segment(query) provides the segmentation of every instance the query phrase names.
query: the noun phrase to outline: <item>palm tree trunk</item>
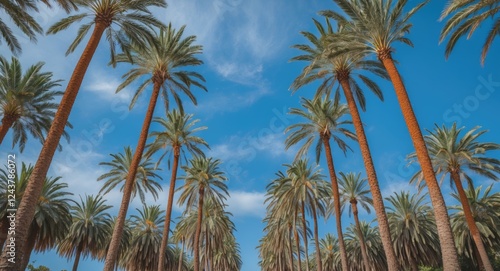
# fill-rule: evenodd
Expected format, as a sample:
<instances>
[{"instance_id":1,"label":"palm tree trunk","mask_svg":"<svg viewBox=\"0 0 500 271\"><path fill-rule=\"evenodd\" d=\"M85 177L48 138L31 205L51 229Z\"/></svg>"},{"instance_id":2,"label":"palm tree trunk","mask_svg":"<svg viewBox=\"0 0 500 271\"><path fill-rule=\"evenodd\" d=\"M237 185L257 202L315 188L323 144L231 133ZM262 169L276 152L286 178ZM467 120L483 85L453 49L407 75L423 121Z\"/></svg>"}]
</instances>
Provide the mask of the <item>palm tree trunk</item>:
<instances>
[{"instance_id":1,"label":"palm tree trunk","mask_svg":"<svg viewBox=\"0 0 500 271\"><path fill-rule=\"evenodd\" d=\"M357 202L351 202L351 206L352 208L355 221L356 228L358 236L360 242L361 252L365 269L365 271L369 271L370 270L370 266L367 254L366 245L363 234L361 230L360 224L359 222L358 213Z\"/></svg>"},{"instance_id":2,"label":"palm tree trunk","mask_svg":"<svg viewBox=\"0 0 500 271\"><path fill-rule=\"evenodd\" d=\"M289 231L287 235L288 237L289 250L290 256L289 255L290 261L290 270L293 271L294 271L294 263L293 259L294 259L293 253L292 236L293 235L292 231L292 227L290 225L289 230Z\"/></svg>"},{"instance_id":3,"label":"palm tree trunk","mask_svg":"<svg viewBox=\"0 0 500 271\"><path fill-rule=\"evenodd\" d=\"M410 270L413 271L417 271L419 270L417 262L418 261L414 258L416 257L410 256L409 258Z\"/></svg>"},{"instance_id":4,"label":"palm tree trunk","mask_svg":"<svg viewBox=\"0 0 500 271\"><path fill-rule=\"evenodd\" d=\"M478 250L474 243L473 245L472 243L472 247L475 259L476 259L476 263L478 268L478 270L484 270L484 266L481 260L481 258ZM472 260L471 262L473 262Z\"/></svg>"},{"instance_id":5,"label":"palm tree trunk","mask_svg":"<svg viewBox=\"0 0 500 271\"><path fill-rule=\"evenodd\" d=\"M79 263L82 250L82 249L81 245L79 245L76 252L75 260L73 266L72 271L77 271L77 270Z\"/></svg>"},{"instance_id":6,"label":"palm tree trunk","mask_svg":"<svg viewBox=\"0 0 500 271\"><path fill-rule=\"evenodd\" d=\"M322 136L323 143L325 147L325 153L330 174L334 204L336 222L337 226L338 239L341 258L341 262L343 271L349 271L349 268L347 255L345 245L343 238L341 222L341 209L339 189L333 162L332 154L331 149L329 142L329 136Z\"/></svg>"},{"instance_id":7,"label":"palm tree trunk","mask_svg":"<svg viewBox=\"0 0 500 271\"><path fill-rule=\"evenodd\" d=\"M16 214L16 230L15 235L8 236L9 241L11 237L16 239L16 261L20 261L23 257L24 247L28 233L29 228L35 212L35 207L42 190L43 184L55 152L57 148L65 127L85 74L105 29L110 25L103 21L96 19L95 27L91 36L78 62L70 79L52 123L41 151L38 159L30 177L26 188ZM0 270L9 271L20 271L20 266L9 261L8 249L4 248L0 262Z\"/></svg>"},{"instance_id":8,"label":"palm tree trunk","mask_svg":"<svg viewBox=\"0 0 500 271\"><path fill-rule=\"evenodd\" d=\"M181 271L181 267L182 267L184 261L183 259L183 255L185 247L185 245L184 238L181 238L182 246L182 248L180 253L178 267L178 271Z\"/></svg>"},{"instance_id":9,"label":"palm tree trunk","mask_svg":"<svg viewBox=\"0 0 500 271\"><path fill-rule=\"evenodd\" d=\"M145 117L138 142L138 144L127 175L126 181L119 213L116 220L110 245L107 254L103 271L113 271L118 254L119 246L130 201L136 177L137 170L141 160L145 147L149 129L158 97L161 85L161 82L154 82L153 90Z\"/></svg>"},{"instance_id":10,"label":"palm tree trunk","mask_svg":"<svg viewBox=\"0 0 500 271\"><path fill-rule=\"evenodd\" d=\"M312 209L313 214L314 228L314 235L316 250L316 259L317 271L321 271L323 270L322 265L320 249L318 233L317 213L316 208L316 204L315 204Z\"/></svg>"},{"instance_id":11,"label":"palm tree trunk","mask_svg":"<svg viewBox=\"0 0 500 271\"><path fill-rule=\"evenodd\" d=\"M3 218L0 221L0 249L2 249L8 234L9 222L8 218L6 213Z\"/></svg>"},{"instance_id":12,"label":"palm tree trunk","mask_svg":"<svg viewBox=\"0 0 500 271\"><path fill-rule=\"evenodd\" d=\"M298 267L298 271L302 271L302 268L301 263L302 265L301 259L300 246L300 242L298 233L296 225L297 215L298 211L296 208L294 216L294 223L293 228L296 245L297 251Z\"/></svg>"},{"instance_id":13,"label":"palm tree trunk","mask_svg":"<svg viewBox=\"0 0 500 271\"><path fill-rule=\"evenodd\" d=\"M389 271L399 271L400 267L393 246L389 225L381 192L373 161L361 118L350 87L348 80L340 78L339 81L341 83L346 99L352 118L353 123L358 140L367 175L369 185L373 200L373 204L377 220L379 227L379 231L386 258Z\"/></svg>"},{"instance_id":14,"label":"palm tree trunk","mask_svg":"<svg viewBox=\"0 0 500 271\"><path fill-rule=\"evenodd\" d=\"M455 246L454 239L445 202L435 175L431 161L426 147L425 142L406 90L401 77L396 67L389 51L383 54L379 54L379 58L387 71L394 86L397 98L401 108L403 116L410 134L422 171L427 186L434 211L435 217L442 255L443 269L447 271L460 271L460 267L458 259L457 250Z\"/></svg>"},{"instance_id":15,"label":"palm tree trunk","mask_svg":"<svg viewBox=\"0 0 500 271\"><path fill-rule=\"evenodd\" d=\"M201 230L203 215L204 188L202 187L199 192L198 212L197 221L197 225L195 234L194 247L194 271L200 271L200 263L199 252L200 238Z\"/></svg>"},{"instance_id":16,"label":"palm tree trunk","mask_svg":"<svg viewBox=\"0 0 500 271\"><path fill-rule=\"evenodd\" d=\"M209 241L208 234L206 230L205 231L205 249L204 247L205 253L205 269L203 270L208 271L209 271L209 261L208 257L209 249L208 250L209 243L208 245Z\"/></svg>"},{"instance_id":17,"label":"palm tree trunk","mask_svg":"<svg viewBox=\"0 0 500 271\"><path fill-rule=\"evenodd\" d=\"M173 201L175 190L175 185L177 173L178 165L180 154L180 146L174 146L174 156L170 182L169 193L167 206L166 213L165 223L163 231L162 243L161 244L160 251L166 251L168 243L169 234L170 226ZM160 257L158 264L158 271L163 271L165 264L165 257Z\"/></svg>"},{"instance_id":18,"label":"palm tree trunk","mask_svg":"<svg viewBox=\"0 0 500 271\"><path fill-rule=\"evenodd\" d=\"M15 118L11 116L6 114L2 119L0 127L0 145L2 144L3 140L7 133L10 128L15 121Z\"/></svg>"},{"instance_id":19,"label":"palm tree trunk","mask_svg":"<svg viewBox=\"0 0 500 271\"><path fill-rule=\"evenodd\" d=\"M21 270L26 270L27 267L30 259L31 254L34 248L36 241L36 236L38 235L39 229L37 226L32 226L29 233L27 242L25 248L23 261L21 263Z\"/></svg>"},{"instance_id":20,"label":"palm tree trunk","mask_svg":"<svg viewBox=\"0 0 500 271\"><path fill-rule=\"evenodd\" d=\"M305 205L303 201L302 200L301 206L302 220L301 218L303 228L304 240L305 253L306 261L306 271L309 271L309 262L308 247L307 228L305 216Z\"/></svg>"},{"instance_id":21,"label":"palm tree trunk","mask_svg":"<svg viewBox=\"0 0 500 271\"><path fill-rule=\"evenodd\" d=\"M485 271L494 271L493 267L490 261L479 231L475 222L470 206L469 201L462 185L461 179L459 173L456 171L451 171L451 176L455 184L463 207L465 218L475 245L480 256L480 260L479 258L477 262L481 261Z\"/></svg>"}]
</instances>

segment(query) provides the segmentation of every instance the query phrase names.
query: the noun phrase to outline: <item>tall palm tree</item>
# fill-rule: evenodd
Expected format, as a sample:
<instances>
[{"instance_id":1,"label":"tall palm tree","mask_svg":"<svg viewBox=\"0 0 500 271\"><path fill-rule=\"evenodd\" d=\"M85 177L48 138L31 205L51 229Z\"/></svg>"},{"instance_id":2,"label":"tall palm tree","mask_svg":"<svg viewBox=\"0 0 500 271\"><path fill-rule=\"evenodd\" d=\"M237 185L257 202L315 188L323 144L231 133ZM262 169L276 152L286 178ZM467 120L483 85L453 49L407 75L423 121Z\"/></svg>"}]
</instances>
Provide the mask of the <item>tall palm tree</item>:
<instances>
[{"instance_id":1,"label":"tall palm tree","mask_svg":"<svg viewBox=\"0 0 500 271\"><path fill-rule=\"evenodd\" d=\"M88 194L84 199L80 197L80 203L77 202L72 208L73 221L71 225L68 233L63 240L59 243L58 250L59 254L69 259L75 257L72 270L76 271L80 260L81 256L86 257L90 255L94 258L97 258L100 251L105 245L106 238L111 234L111 216L107 212L112 206L105 204L106 200L103 199L101 195L94 196Z\"/></svg>"},{"instance_id":2,"label":"tall palm tree","mask_svg":"<svg viewBox=\"0 0 500 271\"><path fill-rule=\"evenodd\" d=\"M16 257L23 258L22 249L27 238L28 226L34 215L36 202L41 192L44 180L49 168L56 149L67 122L85 74L96 49L105 31L106 37L110 43L111 54L113 63L117 43L123 50L128 46L124 43L130 41L135 44L143 44L148 40L153 40L152 27L164 26L159 20L155 19L148 7L166 7L165 0L89 0L89 1L76 1L77 7L87 11L63 19L48 29L48 33L53 34L66 29L71 25L81 21L86 18L91 20L81 26L77 33L77 37L68 49L67 53L73 52L94 25L93 31L69 81L41 151L38 158L23 199L18 207L17 220L19 226L16 230L16 238L20 250ZM20 269L8 261L8 251L4 249L0 261L0 267L15 271ZM117 29L112 28L117 25ZM106 270L111 271L111 268Z\"/></svg>"},{"instance_id":3,"label":"tall palm tree","mask_svg":"<svg viewBox=\"0 0 500 271\"><path fill-rule=\"evenodd\" d=\"M118 254L118 265L122 267L126 266L127 260L126 256L130 248L131 238L132 240L132 234L131 223L130 219L127 219L124 224L124 228L123 233L121 239L120 246ZM99 251L97 258L100 261L104 261L111 242L111 235L107 235L105 242L105 246L101 249ZM116 226L117 216L113 216L111 223L111 231Z\"/></svg>"},{"instance_id":4,"label":"tall palm tree","mask_svg":"<svg viewBox=\"0 0 500 271\"><path fill-rule=\"evenodd\" d=\"M464 136L460 135L464 128L457 128L454 123L451 128L445 126L439 127L437 124L434 131L429 131L429 135L424 136L427 146L434 168L436 175L440 175L444 178L449 175L450 179L454 184L457 190L467 223L481 259L482 264L487 271L493 271L493 267L489 259L478 228L474 219L470 204L462 184L464 179L468 182L470 187L472 187L472 180L465 170L468 169L478 174L494 180L500 179L496 174L500 173L500 160L489 157L491 151L500 150L500 145L495 143L478 141L479 137L487 131L478 131L479 127L474 128L466 132ZM413 178L421 180L423 177L420 171ZM410 157L414 158L416 154L411 154Z\"/></svg>"},{"instance_id":5,"label":"tall palm tree","mask_svg":"<svg viewBox=\"0 0 500 271\"><path fill-rule=\"evenodd\" d=\"M418 265L423 264L427 266L437 266L439 263L439 243L436 234L436 225L432 215L432 210L424 201L426 197L415 194L410 196L409 192L402 191L386 198L392 204L388 208L388 216L392 235L393 233L394 246L396 254L404 268L409 268L413 271L418 271Z\"/></svg>"},{"instance_id":6,"label":"tall palm tree","mask_svg":"<svg viewBox=\"0 0 500 271\"><path fill-rule=\"evenodd\" d=\"M387 265L380 237L379 231L377 227L373 227L368 223L362 220L359 224L359 231L357 226L351 224L346 230L346 246L350 256L350 262L351 260L353 270L381 270L385 270ZM368 269L364 266L362 253L361 250L360 232L362 237L362 238L366 244L366 253L369 264L369 268Z\"/></svg>"},{"instance_id":7,"label":"tall palm tree","mask_svg":"<svg viewBox=\"0 0 500 271\"><path fill-rule=\"evenodd\" d=\"M363 234L361 230L358 214L358 203L370 214L370 206L373 206L373 201L368 195L370 191L365 187L366 179L362 179L360 173L356 174L351 172L346 174L340 172L339 184L340 188L341 200L342 206L345 207L349 202L349 214L353 214L354 216L356 232L360 243L362 258L365 270L370 270L370 264L368 259L366 245Z\"/></svg>"},{"instance_id":8,"label":"tall palm tree","mask_svg":"<svg viewBox=\"0 0 500 271\"><path fill-rule=\"evenodd\" d=\"M382 101L384 97L379 86L367 75L371 74L388 80L388 75L380 62L365 59L363 54L354 55L348 54L338 55L332 54L330 47L336 44L337 40L329 37L347 30L339 23L335 32L328 18L326 18L326 26L313 19L319 33L319 37L309 32L301 32L312 45L302 44L292 46L300 50L305 54L292 58L292 60L306 61L309 63L294 81L291 88L295 90L309 83L322 79L323 81L317 91L316 96L322 93L329 93L336 83L341 86L348 105L359 144L374 202L374 208L376 213L385 253L388 260L389 270L399 270L399 266L392 247L392 243L383 200L366 135L356 101L364 112L366 108L366 102L363 90L360 86L364 85Z\"/></svg>"},{"instance_id":9,"label":"tall palm tree","mask_svg":"<svg viewBox=\"0 0 500 271\"><path fill-rule=\"evenodd\" d=\"M190 160L190 166L184 166L183 169L187 175L182 176L185 182L183 186L178 189L182 191L178 201L180 205L186 204L188 209L197 208L197 216L196 229L194 239L194 271L200 271L200 255L199 251L200 243L200 236L202 225L204 200L209 199L216 204L223 204L222 202L228 194L227 190L227 186L224 182L228 179L224 175L224 173L220 171L219 166L221 162L217 159L200 157L196 157Z\"/></svg>"},{"instance_id":10,"label":"tall palm tree","mask_svg":"<svg viewBox=\"0 0 500 271\"><path fill-rule=\"evenodd\" d=\"M123 192L124 187L123 183L128 174L133 156L130 146L124 147L124 153L112 154L109 155L113 158L111 162L102 162L98 164L111 167L110 171L98 177L97 181L106 180L100 191L104 195L108 193L116 187L117 185L122 184L120 191ZM158 190L162 190L161 185L155 181L156 178L161 179L161 178L155 171L157 169L149 156L143 156L137 172L132 193L132 197L134 197L138 194L143 204L145 204L145 194L150 191L155 201L158 197Z\"/></svg>"},{"instance_id":11,"label":"tall palm tree","mask_svg":"<svg viewBox=\"0 0 500 271\"><path fill-rule=\"evenodd\" d=\"M478 186L476 189L470 188L465 190L475 222L478 226L483 242L487 248L491 252L500 247L500 232L497 230L500 225L500 192L492 193L493 185L489 185L483 192L482 186ZM478 270L484 269L478 252L464 213L463 205L449 207L452 212L450 218L453 231L455 235L455 240L460 254L475 261L479 266ZM453 198L460 202L460 196L456 193L452 193Z\"/></svg>"},{"instance_id":12,"label":"tall palm tree","mask_svg":"<svg viewBox=\"0 0 500 271\"><path fill-rule=\"evenodd\" d=\"M202 47L198 45L192 45L197 37L191 36L182 39L184 27L177 31L169 24L166 28L162 29L146 47L136 43L132 44L131 51L118 56L116 61L134 64L136 66L123 75L124 81L117 87L117 93L135 81L145 78L137 90L131 101L130 108L134 106L137 99L149 85L153 85L152 92L149 103L127 179L118 216L117 226L114 230L112 241L105 264L104 271L112 271L118 249L122 226L125 219L129 204L134 180L139 163L144 151L149 130L160 91L161 91L167 111L169 107L169 91L182 112L182 103L178 92L182 92L189 97L192 102L196 105L196 99L190 90L192 85L207 90L202 84L204 78L198 73L188 69L193 66L197 66L203 63L196 55L201 53Z\"/></svg>"},{"instance_id":13,"label":"tall palm tree","mask_svg":"<svg viewBox=\"0 0 500 271\"><path fill-rule=\"evenodd\" d=\"M338 240L336 237L329 233L325 237L320 239L321 254L324 270L337 271L341 270L341 265L340 260Z\"/></svg>"},{"instance_id":14,"label":"tall palm tree","mask_svg":"<svg viewBox=\"0 0 500 271\"><path fill-rule=\"evenodd\" d=\"M348 107L344 104L340 104L340 96L337 91L333 101L326 98L310 100L302 98L302 105L307 111L296 108L290 109L290 114L297 115L307 120L307 122L294 124L287 128L285 132L292 131L285 141L286 149L305 139L305 142L298 151L297 157L303 156L308 150L315 139L317 138L316 149L316 162L319 163L320 152L324 146L325 153L329 171L334 203L334 207L342 266L343 270L349 270L346 250L342 236L340 196L336 174L333 161L330 143L330 138L333 138L341 150L345 152L349 148L341 136L355 140L357 136L344 127L352 122L341 119L348 114Z\"/></svg>"},{"instance_id":15,"label":"tall palm tree","mask_svg":"<svg viewBox=\"0 0 500 271\"><path fill-rule=\"evenodd\" d=\"M475 0L469 1L449 0L441 14L440 21L451 15L444 25L440 35L440 42L444 41L447 38L449 38L446 45L445 56L448 57L451 53L455 46L457 41L462 37L467 34L467 39L469 39L478 27L487 20L494 19L493 24L487 36L482 49L481 58L481 63L484 64L485 58L494 39L497 36L500 29L500 17L498 17L499 7L500 2L496 0L490 1L479 1Z\"/></svg>"},{"instance_id":16,"label":"tall palm tree","mask_svg":"<svg viewBox=\"0 0 500 271\"><path fill-rule=\"evenodd\" d=\"M4 11L10 18L15 25L31 40L36 42L36 34L39 34L43 32L42 28L30 14L29 11L37 11L37 7L34 1L5 0L0 1L0 9ZM4 21L4 16L0 20L0 34L12 53L16 55L22 52L21 44L12 30ZM0 44L2 44L2 40L0 40Z\"/></svg>"},{"instance_id":17,"label":"tall palm tree","mask_svg":"<svg viewBox=\"0 0 500 271\"><path fill-rule=\"evenodd\" d=\"M332 10L323 11L319 14L335 19L339 23L344 24L348 30L332 38L340 40L334 44L334 55L348 54L365 56L369 54L375 54L387 71L394 87L397 98L420 164L426 181L435 215L445 270L456 271L460 270L457 252L453 239L453 235L444 199L439 185L433 170L432 163L427 151L424 139L401 76L393 60L394 43L401 42L412 46L412 42L406 37L412 26L410 22L411 17L426 4L428 0L406 11L408 0L333 0L347 16Z\"/></svg>"},{"instance_id":18,"label":"tall palm tree","mask_svg":"<svg viewBox=\"0 0 500 271\"><path fill-rule=\"evenodd\" d=\"M28 132L43 144L47 132L54 116L58 104L53 101L63 92L54 90L54 88L60 86L60 80L52 80L52 72L43 72L42 69L44 64L41 62L31 66L23 73L21 63L17 58L12 57L10 64L6 58L0 56L0 115L2 118L2 122L0 126L0 145L5 136L12 127L13 131L13 140L12 147L19 143L19 150L22 152L27 141L27 136ZM68 139L69 135L65 132L62 134Z\"/></svg>"},{"instance_id":19,"label":"tall palm tree","mask_svg":"<svg viewBox=\"0 0 500 271\"><path fill-rule=\"evenodd\" d=\"M200 119L192 120L193 115L189 114L187 115L182 111L175 110L175 109L167 113L167 119L157 118L153 120L161 125L162 131L151 132L150 136L156 138L149 148L149 152L155 152L165 148L166 149L158 162L159 163L163 157L169 154L173 154L173 164L171 174L167 206L165 220L165 225L163 231L161 246L160 250L164 251L167 247L170 229L171 216L175 189L175 184L177 177L177 172L179 164L179 160L182 153L185 155L184 148L193 155L199 155L203 156L203 152L197 145L209 146L202 138L192 135L197 132L206 129L206 127L193 127ZM165 259L161 256L158 264L158 268L164 266Z\"/></svg>"}]
</instances>

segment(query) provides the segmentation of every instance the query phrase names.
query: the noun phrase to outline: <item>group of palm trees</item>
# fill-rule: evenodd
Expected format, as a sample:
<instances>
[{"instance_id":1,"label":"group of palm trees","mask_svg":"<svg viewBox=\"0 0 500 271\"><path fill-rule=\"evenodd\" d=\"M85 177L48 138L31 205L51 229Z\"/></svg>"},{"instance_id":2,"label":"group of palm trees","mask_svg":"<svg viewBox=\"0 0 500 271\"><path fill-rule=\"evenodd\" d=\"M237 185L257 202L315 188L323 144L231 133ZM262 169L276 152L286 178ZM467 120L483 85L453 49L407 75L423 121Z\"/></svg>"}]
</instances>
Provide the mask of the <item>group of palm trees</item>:
<instances>
[{"instance_id":1,"label":"group of palm trees","mask_svg":"<svg viewBox=\"0 0 500 271\"><path fill-rule=\"evenodd\" d=\"M301 99L302 108L292 108L289 113L302 117L306 122L293 124L286 130L289 134L285 142L286 148L303 142L292 165L287 164L285 172L279 171L276 178L267 187L267 209L265 233L260 242L261 268L267 270L419 270L419 266L441 267L445 270L469 270L464 260L469 260L476 269L494 271L493 262L499 260L500 240L496 236L500 226L497 219L500 214L498 198L500 193L491 193L491 186L486 188L481 203L475 202L481 195L482 186L474 187L471 173L492 180L499 180L500 160L490 156L491 151L500 150L500 145L492 142L481 142L478 138L485 133L477 127L465 132L463 128L438 126L425 137L422 133L393 55L395 42L413 45L407 36L411 29L410 18L429 1L422 2L414 7L407 7L408 0L333 0L341 11L325 10L318 13L324 17L325 23L313 19L318 35L310 32L301 32L309 43L292 46L303 53L292 61L307 61L306 66L292 84L293 91L316 81L318 87L313 99ZM411 195L405 191L385 196L390 204L386 209L358 106L364 111L366 104L362 86L366 87L382 100L382 92L372 75L392 82L405 121L415 149L408 157L410 163L418 163L421 169L412 179L420 184L420 193L426 187L427 195ZM498 12L500 1L457 1L451 0L446 6L441 19L451 15L442 32L441 40L449 39L446 51L448 57L458 38L468 33L469 37L484 20ZM359 143L366 173L369 190L365 188L365 180L357 173L337 173L333 162L331 138L345 154L349 147L345 140L352 139ZM449 177L456 190L454 196L462 205L447 208L437 177ZM315 146L315 161L318 165L323 148L327 164L331 187L324 181L319 169L308 165L307 156L313 142ZM318 217L331 215L335 216L337 238L329 234L323 240L318 237ZM359 221L357 203L369 210L372 206L376 214L377 226ZM354 215L355 224L347 228L345 238L341 221L342 210L347 205ZM483 47L482 62L500 26L498 18ZM311 231L307 225L307 217L313 218L314 251L309 256L308 241ZM491 220L481 214L484 210L495 218ZM346 105L340 102L340 92L344 94ZM428 194L432 207L425 202ZM464 179L469 187L462 186ZM352 123L355 133L351 132Z\"/></svg>"}]
</instances>

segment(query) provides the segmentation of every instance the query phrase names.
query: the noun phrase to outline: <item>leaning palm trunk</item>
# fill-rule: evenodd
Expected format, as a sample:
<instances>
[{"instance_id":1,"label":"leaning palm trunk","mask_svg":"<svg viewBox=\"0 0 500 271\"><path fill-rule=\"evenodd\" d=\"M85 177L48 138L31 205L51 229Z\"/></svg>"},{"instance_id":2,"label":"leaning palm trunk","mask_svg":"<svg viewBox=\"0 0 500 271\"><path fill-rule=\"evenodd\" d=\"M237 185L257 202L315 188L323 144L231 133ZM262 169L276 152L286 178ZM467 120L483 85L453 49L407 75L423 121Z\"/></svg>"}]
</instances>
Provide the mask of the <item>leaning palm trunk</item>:
<instances>
[{"instance_id":1,"label":"leaning palm trunk","mask_svg":"<svg viewBox=\"0 0 500 271\"><path fill-rule=\"evenodd\" d=\"M456 186L460 199L463 209L465 218L478 253L480 257L477 261L482 263L484 270L488 271L492 271L494 270L490 261L479 231L475 222L467 196L462 185L461 178L457 171L452 171L451 176Z\"/></svg>"},{"instance_id":2,"label":"leaning palm trunk","mask_svg":"<svg viewBox=\"0 0 500 271\"><path fill-rule=\"evenodd\" d=\"M368 181L373 200L373 204L375 211L377 220L379 227L379 232L387 261L388 269L390 271L396 271L401 270L394 251L389 225L382 196L372 158L371 153L363 126L359 112L357 107L347 78L338 78L344 92L346 99L352 118L353 123L367 174Z\"/></svg>"},{"instance_id":3,"label":"leaning palm trunk","mask_svg":"<svg viewBox=\"0 0 500 271\"><path fill-rule=\"evenodd\" d=\"M443 263L443 269L447 271L461 271L458 259L457 250L455 246L454 239L444 199L439 185L436 178L432 163L429 156L421 131L406 90L401 77L395 65L390 52L388 48L387 52L382 52L377 55L387 71L394 86L397 98L399 103L415 149L418 160L421 166L424 179L425 179L429 194L434 210L435 217L442 255Z\"/></svg>"},{"instance_id":4,"label":"leaning palm trunk","mask_svg":"<svg viewBox=\"0 0 500 271\"><path fill-rule=\"evenodd\" d=\"M351 204L352 210L354 217L357 234L359 239L360 243L361 252L365 269L366 271L370 271L370 266L368 258L366 249L366 245L362 231L360 226L358 214L357 201L355 200L351 200Z\"/></svg>"},{"instance_id":5,"label":"leaning palm trunk","mask_svg":"<svg viewBox=\"0 0 500 271\"><path fill-rule=\"evenodd\" d=\"M166 251L168 243L169 234L172 210L174 193L175 193L175 183L177 175L178 165L180 154L180 146L174 146L174 157L172 170L170 183L168 201L167 205L165 223L163 231L161 247L160 248L160 252ZM163 271L165 264L165 257L159 257L158 267L158 271Z\"/></svg>"},{"instance_id":6,"label":"leaning palm trunk","mask_svg":"<svg viewBox=\"0 0 500 271\"><path fill-rule=\"evenodd\" d=\"M21 262L24 257L24 249L30 225L34 216L36 204L42 191L44 181L60 139L65 127L85 74L91 61L96 49L105 30L111 23L97 18L93 32L78 62L70 79L52 123L41 151L39 157L33 170L19 206L17 210L16 219L17 228L14 236L8 236L8 241L11 237L16 239L16 262ZM0 270L7 271L20 271L20 265L8 261L9 257L7 254L10 251L5 246L0 261Z\"/></svg>"},{"instance_id":7,"label":"leaning palm trunk","mask_svg":"<svg viewBox=\"0 0 500 271\"><path fill-rule=\"evenodd\" d=\"M0 145L1 145L4 138L10 128L13 124L15 120L15 118L11 116L7 115L4 115L4 117L2 119L0 127Z\"/></svg>"},{"instance_id":8,"label":"leaning palm trunk","mask_svg":"<svg viewBox=\"0 0 500 271\"><path fill-rule=\"evenodd\" d=\"M319 243L318 230L317 215L316 206L316 202L315 200L315 204L312 209L314 225L314 235L316 251L316 259L317 271L321 271L323 270L322 266L321 253L321 249Z\"/></svg>"},{"instance_id":9,"label":"leaning palm trunk","mask_svg":"<svg viewBox=\"0 0 500 271\"><path fill-rule=\"evenodd\" d=\"M202 224L203 216L204 191L202 187L199 192L198 212L197 219L197 225L195 234L194 247L194 271L200 271L200 259L199 255L200 237Z\"/></svg>"},{"instance_id":10,"label":"leaning palm trunk","mask_svg":"<svg viewBox=\"0 0 500 271\"><path fill-rule=\"evenodd\" d=\"M305 216L305 209L304 202L301 203L301 208L302 218L301 218L303 229L304 239L303 237L305 253L306 261L306 271L309 271L309 264L308 247L307 228Z\"/></svg>"},{"instance_id":11,"label":"leaning palm trunk","mask_svg":"<svg viewBox=\"0 0 500 271\"><path fill-rule=\"evenodd\" d=\"M322 140L325 147L325 154L327 158L327 162L330 174L330 178L332 187L332 191L334 203L334 210L335 214L338 238L339 247L341 258L341 262L343 271L349 271L348 259L342 232L341 219L341 209L339 189L335 171L333 161L329 140L330 136L328 135L322 135Z\"/></svg>"},{"instance_id":12,"label":"leaning palm trunk","mask_svg":"<svg viewBox=\"0 0 500 271\"><path fill-rule=\"evenodd\" d=\"M104 271L113 271L118 254L119 247L126 217L135 181L137 170L143 154L151 122L161 86L161 82L154 82L153 90L150 101L143 124L137 147L129 169L125 183L121 205L115 224L112 237L105 261ZM164 258L164 251L162 255Z\"/></svg>"}]
</instances>

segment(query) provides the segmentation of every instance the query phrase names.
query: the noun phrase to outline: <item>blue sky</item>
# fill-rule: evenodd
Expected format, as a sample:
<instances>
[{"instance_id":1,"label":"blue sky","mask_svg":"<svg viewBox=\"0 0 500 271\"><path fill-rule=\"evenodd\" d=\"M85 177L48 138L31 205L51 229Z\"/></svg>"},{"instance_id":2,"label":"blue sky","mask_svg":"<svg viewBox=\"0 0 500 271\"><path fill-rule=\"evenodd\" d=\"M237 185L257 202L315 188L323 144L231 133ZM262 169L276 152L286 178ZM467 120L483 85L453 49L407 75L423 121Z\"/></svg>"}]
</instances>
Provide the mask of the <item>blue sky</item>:
<instances>
[{"instance_id":1,"label":"blue sky","mask_svg":"<svg viewBox=\"0 0 500 271\"><path fill-rule=\"evenodd\" d=\"M258 270L258 241L262 235L262 219L265 214L265 187L284 163L290 163L295 155L294 150L284 151L285 128L300 119L286 114L290 107L299 107L300 97L311 97L315 90L314 85L305 87L292 95L288 88L305 63L290 63L288 59L300 53L290 45L307 42L299 33L303 30L314 31L312 20L319 10L336 8L331 1L269 1L217 0L211 1L173 0L166 10L158 10L154 13L166 23L171 22L177 28L186 24L186 33L198 36L197 43L204 46L203 58L205 65L195 69L206 77L208 93L194 89L200 104L195 107L185 102L186 111L194 114L207 129L199 134L211 145L206 154L223 160L222 168L229 178L228 186L231 194L227 204L237 228L236 236L241 248L244 271ZM432 129L435 123L451 125L454 121L468 129L478 125L489 131L481 140L500 142L500 126L496 117L500 103L500 78L497 43L492 46L484 67L479 62L480 49L488 26L480 28L469 41L461 40L447 61L444 57L444 46L437 43L443 23L437 21L444 4L433 0L412 19L414 26L409 36L415 44L414 48L397 44L393 55L405 82L417 116L423 129ZM124 146L135 148L149 97L149 91L130 112L127 107L134 90L132 86L117 94L113 94L128 66L119 66L115 69L108 66L108 50L102 41L87 73L70 118L75 129L70 130L71 144L63 143L64 151L55 155L50 172L53 176L62 176L75 196L98 193L101 184L96 182L96 178L108 169L98 166L99 162L111 160L109 154L122 151ZM404 157L414 150L390 82L378 81L386 99L383 103L367 92L367 112L361 113L384 197L403 189L416 191L407 181L417 167L407 168ZM45 70L54 72L54 78L67 81L81 52L82 47L66 58L64 52L74 37L75 28L53 36L39 37L36 45L24 39L21 59L24 69L40 60L46 62ZM334 149L334 160L338 171L364 172L359 148L351 141L352 152L344 156L338 149ZM59 257L53 251L40 255L33 254L31 259L54 270L70 269L73 262ZM42 8L36 18L45 29L66 14L62 10ZM34 163L42 146L32 139L22 154L18 154L18 162ZM147 203L165 206L169 172L163 164L163 192L156 203L150 198ZM117 190L106 195L107 203L114 205L113 212L117 212L121 195ZM80 263L79 270L99 270L103 263L86 260ZM11 136L9 133L0 150L3 158L8 151L19 152L10 148ZM329 221L320 224L320 233L334 232L334 223ZM131 204L129 215L141 206L137 198ZM160 116L165 109L158 103L155 115ZM447 195L451 190L446 181L442 191ZM353 221L344 215L344 228ZM476 184L492 182L478 177ZM363 214L363 219L372 220L375 216ZM181 209L176 206L174 217L179 216ZM3 45L2 54L8 57L9 53ZM448 204L457 203L446 196ZM412 0L410 6L420 2ZM326 168L322 160L320 167Z\"/></svg>"}]
</instances>

